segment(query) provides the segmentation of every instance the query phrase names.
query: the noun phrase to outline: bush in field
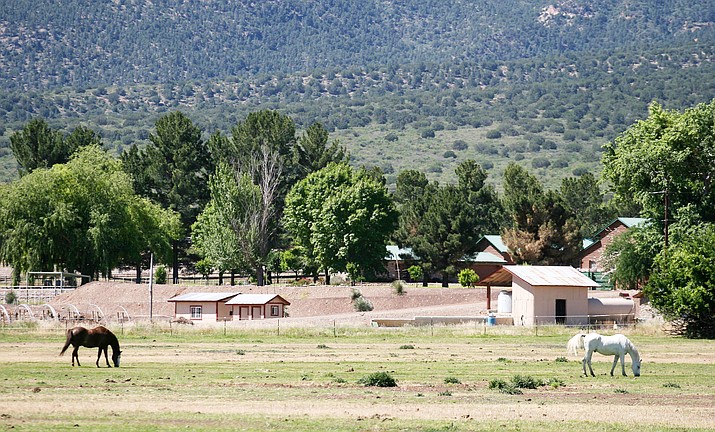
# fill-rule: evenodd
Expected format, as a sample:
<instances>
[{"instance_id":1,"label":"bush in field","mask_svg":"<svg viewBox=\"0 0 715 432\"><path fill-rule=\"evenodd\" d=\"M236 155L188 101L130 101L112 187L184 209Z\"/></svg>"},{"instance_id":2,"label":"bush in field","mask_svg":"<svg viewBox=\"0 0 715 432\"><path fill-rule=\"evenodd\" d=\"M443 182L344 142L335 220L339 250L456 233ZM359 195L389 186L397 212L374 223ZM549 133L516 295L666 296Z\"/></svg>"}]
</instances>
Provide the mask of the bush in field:
<instances>
[{"instance_id":1,"label":"bush in field","mask_svg":"<svg viewBox=\"0 0 715 432\"><path fill-rule=\"evenodd\" d=\"M530 376L524 376L516 374L512 379L513 385L517 388L536 389L541 386L545 385L545 383Z\"/></svg>"},{"instance_id":2,"label":"bush in field","mask_svg":"<svg viewBox=\"0 0 715 432\"><path fill-rule=\"evenodd\" d=\"M444 383L447 384L461 384L461 382L457 377L449 376L444 379Z\"/></svg>"},{"instance_id":3,"label":"bush in field","mask_svg":"<svg viewBox=\"0 0 715 432\"><path fill-rule=\"evenodd\" d=\"M384 387L396 387L397 385L395 380L389 373L385 372L377 372L368 375L358 380L357 383L365 386Z\"/></svg>"},{"instance_id":4,"label":"bush in field","mask_svg":"<svg viewBox=\"0 0 715 432\"><path fill-rule=\"evenodd\" d=\"M493 379L495 380L490 380L488 388L497 390L502 393L514 395L519 395L524 393L521 390L515 387L513 383L507 382L501 379Z\"/></svg>"}]
</instances>

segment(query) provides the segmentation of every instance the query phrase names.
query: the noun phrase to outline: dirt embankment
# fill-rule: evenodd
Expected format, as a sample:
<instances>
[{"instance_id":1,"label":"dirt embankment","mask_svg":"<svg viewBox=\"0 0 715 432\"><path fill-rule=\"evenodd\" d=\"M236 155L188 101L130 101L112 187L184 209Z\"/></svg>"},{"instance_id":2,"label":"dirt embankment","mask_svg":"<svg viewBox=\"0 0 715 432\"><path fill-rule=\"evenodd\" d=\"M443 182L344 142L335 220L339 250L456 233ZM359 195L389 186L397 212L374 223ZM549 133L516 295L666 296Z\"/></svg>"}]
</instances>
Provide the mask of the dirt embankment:
<instances>
[{"instance_id":1,"label":"dirt embankment","mask_svg":"<svg viewBox=\"0 0 715 432\"><path fill-rule=\"evenodd\" d=\"M171 297L192 292L265 293L277 294L291 303L288 309L290 318L306 320L312 318L370 321L373 317L411 318L418 315L463 316L468 315L472 316L486 313L486 288L426 288L408 285L403 294L399 295L388 285L334 286L310 286L302 287L280 286L247 286L154 285L152 294L153 300L153 317L173 317L174 305L168 302ZM55 298L50 304L59 311L65 311L71 304L88 317L99 308L103 316L112 317L124 313L133 318L149 317L150 311L150 291L147 284L93 282ZM375 307L372 312L355 312L352 299L354 288ZM496 307L496 296L499 292L494 288L492 307Z\"/></svg>"}]
</instances>

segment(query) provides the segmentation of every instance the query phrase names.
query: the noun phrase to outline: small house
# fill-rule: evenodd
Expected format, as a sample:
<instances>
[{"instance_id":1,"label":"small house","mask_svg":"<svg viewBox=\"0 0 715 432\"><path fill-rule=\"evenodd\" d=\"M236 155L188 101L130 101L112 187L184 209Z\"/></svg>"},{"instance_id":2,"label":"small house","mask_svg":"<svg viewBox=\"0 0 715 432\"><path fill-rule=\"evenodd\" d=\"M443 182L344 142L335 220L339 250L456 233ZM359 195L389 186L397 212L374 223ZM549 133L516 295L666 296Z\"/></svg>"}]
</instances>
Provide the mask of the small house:
<instances>
[{"instance_id":1,"label":"small house","mask_svg":"<svg viewBox=\"0 0 715 432\"><path fill-rule=\"evenodd\" d=\"M583 249L580 255L580 268L582 272L587 273L593 278L596 279L598 275L602 270L599 265L602 255L605 249L613 240L617 236L625 232L632 227L643 225L649 220L645 218L632 218L620 217L601 230L591 239L584 239Z\"/></svg>"},{"instance_id":2,"label":"small house","mask_svg":"<svg viewBox=\"0 0 715 432\"><path fill-rule=\"evenodd\" d=\"M277 294L240 294L229 300L226 304L231 309L230 312L234 319L241 320L253 320L271 318L281 318L285 316L285 307L290 305L290 303Z\"/></svg>"},{"instance_id":3,"label":"small house","mask_svg":"<svg viewBox=\"0 0 715 432\"><path fill-rule=\"evenodd\" d=\"M598 284L571 266L524 266L510 265L503 268L483 280L483 284L504 285L506 281L511 280L511 315L516 326L532 326L540 324L552 324L583 325L588 324L588 290Z\"/></svg>"},{"instance_id":4,"label":"small house","mask_svg":"<svg viewBox=\"0 0 715 432\"><path fill-rule=\"evenodd\" d=\"M224 292L222 293L186 293L169 299L168 301L174 303L175 310L174 312L175 318L184 318L193 321L215 322L217 321L232 320L231 307L227 305L228 301L241 293L234 292Z\"/></svg>"},{"instance_id":5,"label":"small house","mask_svg":"<svg viewBox=\"0 0 715 432\"><path fill-rule=\"evenodd\" d=\"M410 248L401 248L396 245L387 245L386 248L385 266L389 280L409 280L409 275L407 269L418 261L414 256Z\"/></svg>"}]
</instances>

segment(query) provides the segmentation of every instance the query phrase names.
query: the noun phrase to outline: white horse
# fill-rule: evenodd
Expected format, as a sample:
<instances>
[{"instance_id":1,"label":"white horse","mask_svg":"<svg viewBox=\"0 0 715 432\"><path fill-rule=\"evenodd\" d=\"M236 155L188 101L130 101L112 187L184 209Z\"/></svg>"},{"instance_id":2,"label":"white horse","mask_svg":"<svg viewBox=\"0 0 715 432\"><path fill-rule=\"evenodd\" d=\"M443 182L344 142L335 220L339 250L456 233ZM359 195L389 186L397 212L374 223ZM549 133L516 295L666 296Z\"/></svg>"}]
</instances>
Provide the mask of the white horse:
<instances>
[{"instance_id":1,"label":"white horse","mask_svg":"<svg viewBox=\"0 0 715 432\"><path fill-rule=\"evenodd\" d=\"M585 349L585 355L582 361L584 375L588 376L586 369L586 363L588 365L591 375L595 377L591 363L593 353L597 352L604 355L614 355L613 365L611 371L611 377L620 358L622 369L622 375L627 376L625 369L624 357L626 353L630 355L631 359L631 366L634 376L640 376L640 372L641 360L638 351L631 341L625 336L621 334L617 334L612 336L605 336L595 333L586 334L584 333L579 333L568 341L567 349L570 354L577 355L577 349Z\"/></svg>"}]
</instances>

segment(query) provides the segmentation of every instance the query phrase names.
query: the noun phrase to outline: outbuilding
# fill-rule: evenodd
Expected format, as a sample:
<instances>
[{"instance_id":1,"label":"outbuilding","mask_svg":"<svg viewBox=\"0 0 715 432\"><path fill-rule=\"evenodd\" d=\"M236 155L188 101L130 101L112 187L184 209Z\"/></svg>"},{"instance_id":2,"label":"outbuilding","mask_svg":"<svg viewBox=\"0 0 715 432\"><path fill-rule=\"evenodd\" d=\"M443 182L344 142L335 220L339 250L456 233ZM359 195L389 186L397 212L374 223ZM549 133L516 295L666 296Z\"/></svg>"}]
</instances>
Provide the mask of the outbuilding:
<instances>
[{"instance_id":1,"label":"outbuilding","mask_svg":"<svg viewBox=\"0 0 715 432\"><path fill-rule=\"evenodd\" d=\"M227 301L240 294L237 292L225 292L221 293L188 293L176 296L167 301L173 302L175 306L174 318L184 318L193 321L215 322L217 321L232 320L231 307L227 305Z\"/></svg>"},{"instance_id":2,"label":"outbuilding","mask_svg":"<svg viewBox=\"0 0 715 432\"><path fill-rule=\"evenodd\" d=\"M542 324L588 325L588 290L599 285L571 266L521 266L513 265L506 266L480 282L486 284L504 285L506 281L511 280L511 296L512 300L511 315L516 326L532 326Z\"/></svg>"},{"instance_id":3,"label":"outbuilding","mask_svg":"<svg viewBox=\"0 0 715 432\"><path fill-rule=\"evenodd\" d=\"M240 294L229 300L226 305L231 308L231 313L234 319L243 320L251 320L271 318L281 318L285 316L285 307L291 304L279 295L275 294Z\"/></svg>"}]
</instances>

